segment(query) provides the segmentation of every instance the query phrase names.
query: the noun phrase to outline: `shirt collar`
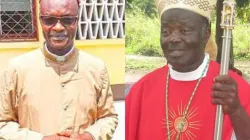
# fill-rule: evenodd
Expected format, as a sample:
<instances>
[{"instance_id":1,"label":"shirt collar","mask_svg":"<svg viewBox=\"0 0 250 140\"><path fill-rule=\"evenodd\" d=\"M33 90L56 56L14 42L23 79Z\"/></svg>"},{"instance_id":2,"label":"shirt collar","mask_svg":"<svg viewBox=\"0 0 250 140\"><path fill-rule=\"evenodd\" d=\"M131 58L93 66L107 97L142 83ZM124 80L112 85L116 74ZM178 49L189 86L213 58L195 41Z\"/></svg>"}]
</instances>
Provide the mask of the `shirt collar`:
<instances>
[{"instance_id":1,"label":"shirt collar","mask_svg":"<svg viewBox=\"0 0 250 140\"><path fill-rule=\"evenodd\" d=\"M173 70L171 65L169 64L168 64L170 72L170 75L172 79L180 81L193 81L206 76L208 69L207 64L209 60L209 56L206 52L205 55L205 56L202 63L196 70L189 72L180 72ZM204 69L205 69L206 67L206 69L203 75L202 74Z\"/></svg>"},{"instance_id":2,"label":"shirt collar","mask_svg":"<svg viewBox=\"0 0 250 140\"><path fill-rule=\"evenodd\" d=\"M67 61L74 56L75 52L75 47L73 46L70 51L66 54L62 56L57 56L59 55L54 54L51 52L49 50L46 44L47 43L44 43L43 52L46 58L47 58L55 62L63 62Z\"/></svg>"},{"instance_id":3,"label":"shirt collar","mask_svg":"<svg viewBox=\"0 0 250 140\"><path fill-rule=\"evenodd\" d=\"M73 66L73 71L78 72L79 66L79 59L78 54L79 56L79 50L74 47L72 47L72 49L65 55L63 55L67 58L66 59L65 61L57 61L55 57L56 56L58 55L56 55L51 53L48 49L46 45L45 44L41 50L44 55L46 59L45 64L47 66L54 66L50 64L52 63L54 64L58 64L58 66L62 66L60 65L63 64L75 63L74 68Z\"/></svg>"}]
</instances>

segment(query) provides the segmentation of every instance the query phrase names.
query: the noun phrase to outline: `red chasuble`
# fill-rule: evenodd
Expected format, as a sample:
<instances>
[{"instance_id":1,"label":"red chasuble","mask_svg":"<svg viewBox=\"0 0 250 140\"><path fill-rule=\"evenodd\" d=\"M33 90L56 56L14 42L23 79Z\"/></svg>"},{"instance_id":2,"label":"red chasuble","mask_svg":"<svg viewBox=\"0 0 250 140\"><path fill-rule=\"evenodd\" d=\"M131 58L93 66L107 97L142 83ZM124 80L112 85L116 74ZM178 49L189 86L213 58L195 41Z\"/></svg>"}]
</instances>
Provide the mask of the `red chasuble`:
<instances>
[{"instance_id":1,"label":"red chasuble","mask_svg":"<svg viewBox=\"0 0 250 140\"><path fill-rule=\"evenodd\" d=\"M144 77L134 85L126 99L126 140L167 140L166 110L166 79L168 71L168 66L165 66L150 73ZM213 138L216 110L216 106L212 104L212 91L213 79L220 74L219 73L220 65L215 62L210 62L210 63L206 77L202 78L187 114L184 127L183 128L180 135L180 140L212 140ZM175 140L178 132L178 122L180 121L192 93L198 80L192 81L179 81L175 80L170 77L169 82L169 97L168 109L169 115L168 115L170 127L170 138ZM250 87L246 81L235 73L230 71L229 74L233 79L237 81L238 85L239 96L241 103L248 113L250 109L249 105L250 101ZM223 135L223 140L230 140L232 135L233 129L229 118L226 114L224 118Z\"/></svg>"}]
</instances>

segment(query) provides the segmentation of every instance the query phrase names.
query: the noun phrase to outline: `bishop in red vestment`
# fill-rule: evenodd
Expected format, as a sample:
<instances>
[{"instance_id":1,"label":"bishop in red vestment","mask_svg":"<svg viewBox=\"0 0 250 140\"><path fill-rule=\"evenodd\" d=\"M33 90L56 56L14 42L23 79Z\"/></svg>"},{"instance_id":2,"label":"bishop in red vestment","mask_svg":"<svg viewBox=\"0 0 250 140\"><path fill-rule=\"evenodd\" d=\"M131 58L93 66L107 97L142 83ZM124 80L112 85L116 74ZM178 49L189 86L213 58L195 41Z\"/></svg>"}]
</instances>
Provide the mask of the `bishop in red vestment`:
<instances>
[{"instance_id":1,"label":"bishop in red vestment","mask_svg":"<svg viewBox=\"0 0 250 140\"><path fill-rule=\"evenodd\" d=\"M126 140L212 140L214 135L216 109L216 105L223 105L224 117L222 140L238 139L239 140L250 140L250 121L249 117L250 109L250 86L242 77L231 71L227 76L219 76L220 66L217 62L211 61L208 54L204 53L204 48L210 36L210 29L211 11L205 10L204 6L210 7L214 7L217 1L211 0L197 1L193 2L184 0L183 1L163 0L156 1L156 3L161 15L161 46L165 56L169 64L150 73L145 76L134 85L126 98Z\"/></svg>"}]
</instances>

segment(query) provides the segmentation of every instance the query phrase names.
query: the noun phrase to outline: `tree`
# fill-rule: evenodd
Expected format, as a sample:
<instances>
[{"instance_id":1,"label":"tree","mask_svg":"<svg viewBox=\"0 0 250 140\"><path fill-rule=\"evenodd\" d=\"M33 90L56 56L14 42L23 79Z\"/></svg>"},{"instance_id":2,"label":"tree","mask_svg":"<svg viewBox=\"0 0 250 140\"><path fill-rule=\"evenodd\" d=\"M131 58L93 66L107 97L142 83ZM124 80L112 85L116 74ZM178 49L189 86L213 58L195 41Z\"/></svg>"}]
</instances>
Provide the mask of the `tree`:
<instances>
[{"instance_id":1,"label":"tree","mask_svg":"<svg viewBox=\"0 0 250 140\"><path fill-rule=\"evenodd\" d=\"M249 0L236 0L237 4L239 7L243 7L245 4L249 3Z\"/></svg>"}]
</instances>

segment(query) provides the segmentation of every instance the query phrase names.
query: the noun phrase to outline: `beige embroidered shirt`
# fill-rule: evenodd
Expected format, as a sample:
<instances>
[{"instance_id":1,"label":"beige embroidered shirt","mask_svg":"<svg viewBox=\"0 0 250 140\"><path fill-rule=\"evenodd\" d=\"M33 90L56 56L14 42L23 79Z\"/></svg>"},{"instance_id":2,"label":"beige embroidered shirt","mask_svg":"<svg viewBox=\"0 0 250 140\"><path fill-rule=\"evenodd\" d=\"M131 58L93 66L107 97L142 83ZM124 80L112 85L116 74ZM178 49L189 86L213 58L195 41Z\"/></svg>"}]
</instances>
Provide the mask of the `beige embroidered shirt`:
<instances>
[{"instance_id":1,"label":"beige embroidered shirt","mask_svg":"<svg viewBox=\"0 0 250 140\"><path fill-rule=\"evenodd\" d=\"M90 133L95 140L107 140L111 139L117 125L117 115L114 110L113 95L110 87L108 73L104 64L102 61L86 53L76 49L71 56L66 62L56 62L50 57L45 56L49 53L44 53L44 49L38 49L18 57L10 61L9 66L0 79L0 139L17 140L37 140L41 139L46 135L54 135L59 132L64 131L72 131L81 133L86 132Z\"/></svg>"}]
</instances>

